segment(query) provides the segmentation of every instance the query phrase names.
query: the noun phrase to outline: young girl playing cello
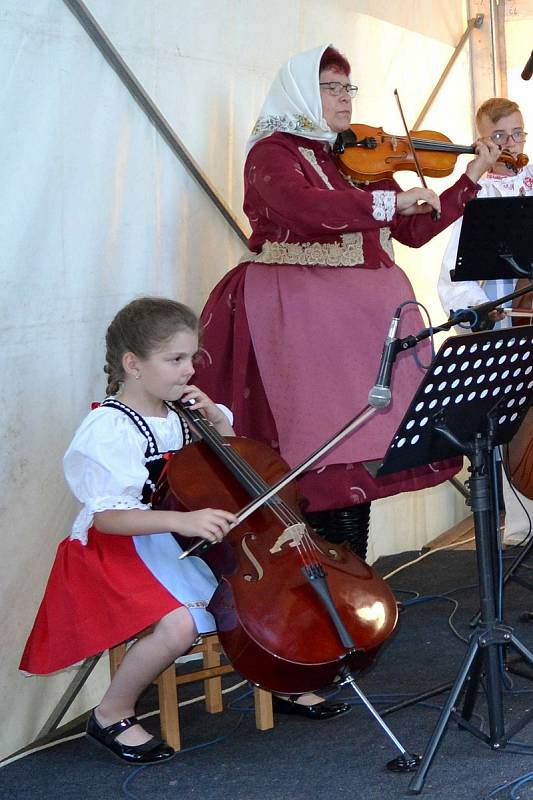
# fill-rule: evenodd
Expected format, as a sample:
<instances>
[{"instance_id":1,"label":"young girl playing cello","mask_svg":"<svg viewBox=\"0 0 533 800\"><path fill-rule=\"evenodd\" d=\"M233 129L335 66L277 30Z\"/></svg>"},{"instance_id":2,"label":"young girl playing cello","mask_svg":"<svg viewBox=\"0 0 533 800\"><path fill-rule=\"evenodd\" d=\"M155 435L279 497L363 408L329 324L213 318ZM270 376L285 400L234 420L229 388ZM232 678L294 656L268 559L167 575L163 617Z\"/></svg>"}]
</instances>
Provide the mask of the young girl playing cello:
<instances>
[{"instance_id":1,"label":"young girl playing cello","mask_svg":"<svg viewBox=\"0 0 533 800\"><path fill-rule=\"evenodd\" d=\"M188 383L194 373L193 359L198 349L198 320L191 310L175 301L146 297L131 302L117 314L106 332L107 399L84 419L64 457L65 476L74 494L84 504L69 536L59 546L41 605L19 667L32 674L47 674L66 667L128 639L151 625L151 631L132 645L103 698L89 718L86 734L130 764L151 763L171 758L173 749L144 730L135 718L135 703L152 680L190 647L199 633L214 630L216 624L206 608L217 582L206 564L198 558L177 559L182 550L170 531L215 542L220 541L237 518L230 512L208 508L190 512L152 510L150 496L164 465L166 455L190 442L190 432L170 404L179 399L194 403L222 435L233 435L229 410L212 402L204 393Z\"/></svg>"}]
</instances>

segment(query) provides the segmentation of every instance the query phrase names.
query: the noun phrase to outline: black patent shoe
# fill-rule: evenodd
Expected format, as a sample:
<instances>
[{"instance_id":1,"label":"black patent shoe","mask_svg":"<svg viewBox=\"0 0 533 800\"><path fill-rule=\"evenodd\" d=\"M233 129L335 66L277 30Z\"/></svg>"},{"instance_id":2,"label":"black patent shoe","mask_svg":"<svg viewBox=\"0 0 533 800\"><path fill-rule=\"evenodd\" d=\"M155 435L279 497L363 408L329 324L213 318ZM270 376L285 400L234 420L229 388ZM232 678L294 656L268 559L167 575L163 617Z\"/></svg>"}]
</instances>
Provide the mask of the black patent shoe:
<instances>
[{"instance_id":1,"label":"black patent shoe","mask_svg":"<svg viewBox=\"0 0 533 800\"><path fill-rule=\"evenodd\" d=\"M311 705L306 705L296 702L300 695L292 695L286 699L273 695L273 711L276 713L282 713L303 716L315 720L323 720L337 717L350 711L351 706L346 703L334 703L330 704L322 702Z\"/></svg>"},{"instance_id":2,"label":"black patent shoe","mask_svg":"<svg viewBox=\"0 0 533 800\"><path fill-rule=\"evenodd\" d=\"M140 724L135 716L123 719L104 728L98 723L93 710L87 722L86 734L88 738L105 747L122 760L132 765L156 763L169 759L175 755L175 751L165 742L155 737L143 744L134 746L121 743L115 738L133 725Z\"/></svg>"}]
</instances>

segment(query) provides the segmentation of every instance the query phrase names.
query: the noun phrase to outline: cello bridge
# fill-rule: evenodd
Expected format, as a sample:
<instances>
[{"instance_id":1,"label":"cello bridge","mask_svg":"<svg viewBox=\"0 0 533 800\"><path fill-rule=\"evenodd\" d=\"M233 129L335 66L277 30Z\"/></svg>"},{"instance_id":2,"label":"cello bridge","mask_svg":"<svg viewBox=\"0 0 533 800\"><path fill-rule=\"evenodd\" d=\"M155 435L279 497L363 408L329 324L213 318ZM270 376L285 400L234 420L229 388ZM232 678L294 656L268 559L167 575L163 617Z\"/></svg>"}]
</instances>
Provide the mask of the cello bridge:
<instances>
[{"instance_id":1,"label":"cello bridge","mask_svg":"<svg viewBox=\"0 0 533 800\"><path fill-rule=\"evenodd\" d=\"M273 554L280 552L285 544L289 544L289 547L297 547L301 545L303 538L307 536L307 530L304 522L299 522L286 527L274 543L269 552Z\"/></svg>"}]
</instances>

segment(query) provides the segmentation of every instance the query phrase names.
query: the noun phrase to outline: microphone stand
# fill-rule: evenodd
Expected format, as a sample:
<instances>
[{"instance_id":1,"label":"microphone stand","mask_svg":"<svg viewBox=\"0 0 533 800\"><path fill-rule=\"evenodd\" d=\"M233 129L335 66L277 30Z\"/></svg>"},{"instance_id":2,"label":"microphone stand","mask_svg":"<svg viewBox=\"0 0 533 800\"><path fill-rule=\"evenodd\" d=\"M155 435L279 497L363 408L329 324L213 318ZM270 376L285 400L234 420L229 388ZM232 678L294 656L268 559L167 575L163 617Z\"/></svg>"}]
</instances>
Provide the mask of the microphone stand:
<instances>
[{"instance_id":1,"label":"microphone stand","mask_svg":"<svg viewBox=\"0 0 533 800\"><path fill-rule=\"evenodd\" d=\"M458 324L467 322L471 325L475 325L479 318L498 307L503 303L527 293L533 290L533 282L522 289L511 293L494 301L489 301L467 309L462 309L451 314L448 321L436 327L422 329L418 334L408 336L402 339L397 339L394 343L395 347L393 361L400 350L408 350L419 342L438 332L446 331ZM431 697L442 694L454 685L449 682L429 689L415 696L401 702L382 709L380 713L382 717L416 704ZM504 583L511 575L512 568L519 565L525 556L524 554L517 557L506 574ZM478 613L475 623L476 625L480 615Z\"/></svg>"},{"instance_id":2,"label":"microphone stand","mask_svg":"<svg viewBox=\"0 0 533 800\"><path fill-rule=\"evenodd\" d=\"M467 323L471 326L475 324L482 317L501 306L501 304L533 291L533 282L520 289L512 292L493 301L489 301L464 309L452 312L447 322L435 327L422 329L418 334L411 335L399 340L398 350L405 350L415 346L418 342L423 340L436 333L449 330L456 325L463 323Z\"/></svg>"}]
</instances>

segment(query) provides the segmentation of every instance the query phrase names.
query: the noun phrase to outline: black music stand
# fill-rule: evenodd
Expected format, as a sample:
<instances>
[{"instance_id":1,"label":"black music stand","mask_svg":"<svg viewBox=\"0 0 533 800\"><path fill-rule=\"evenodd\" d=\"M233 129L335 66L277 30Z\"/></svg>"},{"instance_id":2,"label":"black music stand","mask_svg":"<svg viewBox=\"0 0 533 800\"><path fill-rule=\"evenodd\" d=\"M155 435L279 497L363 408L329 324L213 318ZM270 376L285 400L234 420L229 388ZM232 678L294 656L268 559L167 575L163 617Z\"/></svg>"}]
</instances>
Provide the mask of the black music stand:
<instances>
[{"instance_id":1,"label":"black music stand","mask_svg":"<svg viewBox=\"0 0 533 800\"><path fill-rule=\"evenodd\" d=\"M473 511L481 609L479 626L471 635L467 652L416 774L409 785L410 792L419 793L451 716L462 726L496 750L512 743L511 738L533 718L533 709L507 732L504 718L500 659L502 648L513 647L533 668L533 654L515 636L512 629L498 620L496 608L496 589L494 569L494 551L497 542L498 526L493 513L491 462L494 447L508 442L519 427L532 401L533 389L533 325L515 329L499 330L451 337L444 342L422 382L390 445L383 462L377 471L377 477L463 453L470 461L470 504ZM485 733L470 722L476 699L477 684L482 672L485 676L485 688L489 717L489 733ZM454 709L467 680L469 683L462 712ZM533 746L521 745L525 752L533 752Z\"/></svg>"},{"instance_id":2,"label":"black music stand","mask_svg":"<svg viewBox=\"0 0 533 800\"><path fill-rule=\"evenodd\" d=\"M516 196L518 197L476 198L466 204L462 224L455 269L450 271L451 281L479 280L528 277L533 277L533 196Z\"/></svg>"},{"instance_id":3,"label":"black music stand","mask_svg":"<svg viewBox=\"0 0 533 800\"><path fill-rule=\"evenodd\" d=\"M530 277L533 281L533 196L516 196L518 197L478 198L466 203L462 224L455 269L450 272L452 281ZM516 573L529 554L533 546L533 538L515 558L504 574L503 585L512 579L529 589L533 589L529 582ZM476 330L491 328L492 324L482 315L473 323ZM479 612L473 618L471 623L474 627L479 620ZM514 664L513 671L521 672Z\"/></svg>"}]
</instances>

